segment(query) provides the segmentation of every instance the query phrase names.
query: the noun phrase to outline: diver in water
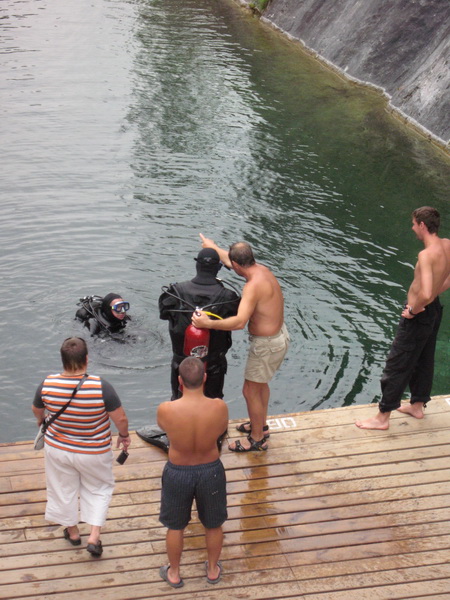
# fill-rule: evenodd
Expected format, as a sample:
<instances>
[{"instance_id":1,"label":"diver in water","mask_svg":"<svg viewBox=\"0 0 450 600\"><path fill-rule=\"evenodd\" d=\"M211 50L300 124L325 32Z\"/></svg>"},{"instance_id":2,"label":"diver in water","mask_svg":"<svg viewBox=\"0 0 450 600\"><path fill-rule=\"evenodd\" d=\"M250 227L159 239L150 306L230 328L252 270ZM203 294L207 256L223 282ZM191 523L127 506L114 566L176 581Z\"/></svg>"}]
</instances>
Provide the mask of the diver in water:
<instances>
[{"instance_id":1,"label":"diver in water","mask_svg":"<svg viewBox=\"0 0 450 600\"><path fill-rule=\"evenodd\" d=\"M110 293L103 297L97 296L87 296L81 299L77 305L80 306L76 313L75 317L82 322L89 330L92 336L106 334L115 334L123 332L130 318L126 313L130 307L129 302L123 300L120 294L114 293Z\"/></svg>"}]
</instances>

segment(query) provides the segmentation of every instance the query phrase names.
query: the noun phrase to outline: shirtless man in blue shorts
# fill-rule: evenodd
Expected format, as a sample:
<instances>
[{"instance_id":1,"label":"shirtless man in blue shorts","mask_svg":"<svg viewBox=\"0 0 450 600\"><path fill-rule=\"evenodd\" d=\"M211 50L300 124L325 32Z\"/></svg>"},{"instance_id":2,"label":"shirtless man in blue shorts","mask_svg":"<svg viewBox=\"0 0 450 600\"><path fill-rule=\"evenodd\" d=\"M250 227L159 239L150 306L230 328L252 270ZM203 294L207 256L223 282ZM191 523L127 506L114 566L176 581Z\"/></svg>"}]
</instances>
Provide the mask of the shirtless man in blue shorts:
<instances>
[{"instance_id":1,"label":"shirtless man in blue shorts","mask_svg":"<svg viewBox=\"0 0 450 600\"><path fill-rule=\"evenodd\" d=\"M237 315L221 320L211 320L204 312L199 315L193 314L192 321L195 327L222 330L241 330L247 325L250 336L250 347L245 372L243 392L247 405L250 421L239 425L236 429L249 435L244 439L233 442L229 447L230 451L239 452L268 450L268 427L266 422L270 395L269 382L282 363L288 349L290 340L284 321L284 300L281 288L273 273L266 267L255 262L252 250L247 242L239 242L232 245L229 251L219 248L213 241L200 234L203 247L214 248L218 253L223 264L232 269L240 276L246 279Z\"/></svg>"},{"instance_id":2,"label":"shirtless man in blue shorts","mask_svg":"<svg viewBox=\"0 0 450 600\"><path fill-rule=\"evenodd\" d=\"M160 404L157 413L157 423L166 433L170 442L168 460L164 468L162 480L160 522L168 528L166 539L166 545L169 564L160 568L160 575L171 587L178 588L184 585L180 572L180 563L183 546L184 529L190 521L192 503L195 498L199 518L205 529L206 544L208 559L205 564L206 572L206 581L211 584L219 583L222 572L222 567L219 559L223 543L222 525L227 518L225 470L219 457L217 440L228 427L228 409L226 403L218 398L209 398L204 395L203 388L206 377L203 362L194 356L183 359L179 367L179 381L182 392L182 398Z\"/></svg>"}]
</instances>

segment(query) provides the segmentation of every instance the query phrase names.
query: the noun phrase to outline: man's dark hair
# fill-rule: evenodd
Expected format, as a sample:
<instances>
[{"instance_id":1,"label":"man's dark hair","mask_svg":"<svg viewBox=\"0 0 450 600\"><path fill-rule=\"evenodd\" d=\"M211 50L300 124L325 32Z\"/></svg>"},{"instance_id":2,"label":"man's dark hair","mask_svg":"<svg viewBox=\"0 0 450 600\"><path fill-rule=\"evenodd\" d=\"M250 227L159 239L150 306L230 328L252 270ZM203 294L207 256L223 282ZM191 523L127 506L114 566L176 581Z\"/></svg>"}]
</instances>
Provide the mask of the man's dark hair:
<instances>
[{"instance_id":1,"label":"man's dark hair","mask_svg":"<svg viewBox=\"0 0 450 600\"><path fill-rule=\"evenodd\" d=\"M246 242L236 242L230 246L229 253L229 259L237 264L242 267L249 267L255 264L255 260L251 246Z\"/></svg>"},{"instance_id":2,"label":"man's dark hair","mask_svg":"<svg viewBox=\"0 0 450 600\"><path fill-rule=\"evenodd\" d=\"M79 337L73 337L65 339L61 347L60 352L63 366L66 371L74 371L85 368L86 364L88 352L87 345L84 339Z\"/></svg>"},{"instance_id":3,"label":"man's dark hair","mask_svg":"<svg viewBox=\"0 0 450 600\"><path fill-rule=\"evenodd\" d=\"M195 357L186 357L181 363L179 367L179 375L183 382L184 387L188 389L196 389L202 386L205 369L202 361Z\"/></svg>"},{"instance_id":4,"label":"man's dark hair","mask_svg":"<svg viewBox=\"0 0 450 600\"><path fill-rule=\"evenodd\" d=\"M412 216L417 222L419 225L422 221L427 227L429 233L437 233L439 229L440 225L440 214L437 210L433 208L428 206L424 206L413 211Z\"/></svg>"}]
</instances>

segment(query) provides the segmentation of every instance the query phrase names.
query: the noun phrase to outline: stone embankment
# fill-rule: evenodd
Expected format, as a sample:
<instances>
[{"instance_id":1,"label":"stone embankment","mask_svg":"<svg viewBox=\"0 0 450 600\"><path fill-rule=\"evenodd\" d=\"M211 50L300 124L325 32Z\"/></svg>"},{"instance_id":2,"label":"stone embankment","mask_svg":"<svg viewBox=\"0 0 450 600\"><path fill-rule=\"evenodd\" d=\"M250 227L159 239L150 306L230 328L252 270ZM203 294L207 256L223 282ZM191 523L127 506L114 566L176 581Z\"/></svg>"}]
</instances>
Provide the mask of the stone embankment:
<instances>
[{"instance_id":1,"label":"stone embankment","mask_svg":"<svg viewBox=\"0 0 450 600\"><path fill-rule=\"evenodd\" d=\"M450 0L309 0L271 0L262 12L261 20L301 43L308 51L351 80L378 88L387 96L389 105L395 113L449 152L450 142ZM235 0L238 4L248 7L262 5L260 0Z\"/></svg>"}]
</instances>

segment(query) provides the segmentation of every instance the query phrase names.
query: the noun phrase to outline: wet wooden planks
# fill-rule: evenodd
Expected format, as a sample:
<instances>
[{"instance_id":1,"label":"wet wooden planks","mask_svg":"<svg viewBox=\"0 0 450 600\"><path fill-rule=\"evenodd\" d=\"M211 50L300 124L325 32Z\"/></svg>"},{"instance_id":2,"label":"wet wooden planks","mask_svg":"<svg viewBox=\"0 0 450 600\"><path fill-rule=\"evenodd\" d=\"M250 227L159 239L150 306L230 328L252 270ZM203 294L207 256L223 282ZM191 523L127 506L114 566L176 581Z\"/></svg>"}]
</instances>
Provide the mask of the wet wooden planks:
<instances>
[{"instance_id":1,"label":"wet wooden planks","mask_svg":"<svg viewBox=\"0 0 450 600\"><path fill-rule=\"evenodd\" d=\"M160 476L167 455L134 436L131 455L125 466L115 466L117 485L102 538L106 550L100 560L93 559L84 548L75 549L62 539L62 528L45 523L45 486L43 454L32 451L31 443L0 444L0 599L85 600L100 592L106 600L152 599L167 597L210 599L216 598L337 600L450 598L450 400L440 396L430 403L423 421L395 413L388 432L357 430L354 420L372 415L374 406L359 406L272 417L269 452L234 455L226 449L221 456L227 471L229 512L222 560L225 574L217 587L206 584L204 574L205 548L202 528L195 515L187 530L182 572L186 587L175 591L159 579L159 566L166 563L165 530L158 521ZM238 436L230 423L230 438ZM86 534L88 527L82 524L81 531Z\"/></svg>"}]
</instances>

